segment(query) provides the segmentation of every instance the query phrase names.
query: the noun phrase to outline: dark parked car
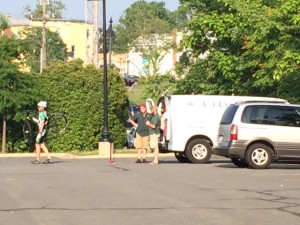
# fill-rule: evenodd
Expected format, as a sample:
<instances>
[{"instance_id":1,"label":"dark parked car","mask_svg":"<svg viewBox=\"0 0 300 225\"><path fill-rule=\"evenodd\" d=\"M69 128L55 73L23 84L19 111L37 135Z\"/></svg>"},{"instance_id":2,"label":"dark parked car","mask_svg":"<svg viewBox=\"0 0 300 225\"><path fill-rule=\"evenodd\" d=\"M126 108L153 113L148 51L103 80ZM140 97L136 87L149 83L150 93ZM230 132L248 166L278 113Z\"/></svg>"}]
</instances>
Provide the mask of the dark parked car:
<instances>
[{"instance_id":1,"label":"dark parked car","mask_svg":"<svg viewBox=\"0 0 300 225\"><path fill-rule=\"evenodd\" d=\"M127 121L126 126L127 135L126 142L125 146L130 149L130 148L134 148L135 146L136 129L131 123ZM137 105L130 105L129 108L129 117L139 112L139 106Z\"/></svg>"},{"instance_id":2,"label":"dark parked car","mask_svg":"<svg viewBox=\"0 0 300 225\"><path fill-rule=\"evenodd\" d=\"M133 125L132 128L129 130L127 130L127 134L126 147L129 149L131 149L135 147L136 137L136 129Z\"/></svg>"},{"instance_id":3,"label":"dark parked car","mask_svg":"<svg viewBox=\"0 0 300 225\"><path fill-rule=\"evenodd\" d=\"M130 105L129 107L129 111L128 118L140 111L139 108L139 106L135 105ZM132 125L131 123L127 121L125 127L126 125L126 129L131 129Z\"/></svg>"},{"instance_id":4,"label":"dark parked car","mask_svg":"<svg viewBox=\"0 0 300 225\"><path fill-rule=\"evenodd\" d=\"M138 78L140 77L133 75L128 75L124 77L124 79L126 86L131 86L140 79Z\"/></svg>"},{"instance_id":5,"label":"dark parked car","mask_svg":"<svg viewBox=\"0 0 300 225\"><path fill-rule=\"evenodd\" d=\"M137 105L131 105L129 106L130 116L131 116L135 114L140 111L139 106Z\"/></svg>"}]
</instances>

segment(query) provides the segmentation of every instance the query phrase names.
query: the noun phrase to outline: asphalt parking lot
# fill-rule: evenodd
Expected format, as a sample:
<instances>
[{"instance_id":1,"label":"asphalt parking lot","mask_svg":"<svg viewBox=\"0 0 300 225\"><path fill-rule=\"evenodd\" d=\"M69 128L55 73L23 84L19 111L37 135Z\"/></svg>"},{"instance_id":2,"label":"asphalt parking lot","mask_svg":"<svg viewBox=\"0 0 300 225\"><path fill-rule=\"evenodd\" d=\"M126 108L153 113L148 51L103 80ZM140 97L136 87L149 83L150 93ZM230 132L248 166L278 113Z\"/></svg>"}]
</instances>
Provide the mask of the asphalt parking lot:
<instances>
[{"instance_id":1,"label":"asphalt parking lot","mask_svg":"<svg viewBox=\"0 0 300 225\"><path fill-rule=\"evenodd\" d=\"M108 159L98 158L84 158L54 157L53 165L34 165L29 162L34 159L27 157L0 157L0 182L1 186L0 205L0 224L28 224L32 225L37 224L91 225L108 224L132 225L149 224L177 225L181 224L228 225L267 225L271 224L278 225L286 224L295 225L300 223L300 164L271 164L270 169L262 170L242 169L236 167L224 158L213 156L209 163L201 165L180 163L173 157L167 156L162 158L161 164L157 165L143 164L134 164L135 158L115 158L115 164L110 164Z\"/></svg>"}]
</instances>

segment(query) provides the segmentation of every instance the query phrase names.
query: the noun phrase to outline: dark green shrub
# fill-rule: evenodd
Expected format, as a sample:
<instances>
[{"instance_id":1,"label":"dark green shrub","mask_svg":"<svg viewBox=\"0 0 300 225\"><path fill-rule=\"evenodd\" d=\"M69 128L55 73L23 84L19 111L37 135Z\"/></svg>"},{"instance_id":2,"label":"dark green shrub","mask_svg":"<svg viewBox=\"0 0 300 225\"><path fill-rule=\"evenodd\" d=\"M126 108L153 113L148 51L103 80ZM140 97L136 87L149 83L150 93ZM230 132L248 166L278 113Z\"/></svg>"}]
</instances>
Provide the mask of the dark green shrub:
<instances>
[{"instance_id":1,"label":"dark green shrub","mask_svg":"<svg viewBox=\"0 0 300 225\"><path fill-rule=\"evenodd\" d=\"M99 139L103 130L103 72L91 65L84 66L82 61L77 60L68 64L58 63L51 66L46 69L43 74L36 74L37 78L40 82L40 94L44 96L44 100L49 102L48 113L55 112L66 112L69 122L69 130L58 137L50 133L48 137L48 146L53 151L59 151L80 150L80 151L97 149ZM125 119L128 112L128 100L126 88L121 78L116 71L109 71L108 76L108 108L109 130L113 139L116 148L122 147L126 137L126 133L124 125Z\"/></svg>"}]
</instances>

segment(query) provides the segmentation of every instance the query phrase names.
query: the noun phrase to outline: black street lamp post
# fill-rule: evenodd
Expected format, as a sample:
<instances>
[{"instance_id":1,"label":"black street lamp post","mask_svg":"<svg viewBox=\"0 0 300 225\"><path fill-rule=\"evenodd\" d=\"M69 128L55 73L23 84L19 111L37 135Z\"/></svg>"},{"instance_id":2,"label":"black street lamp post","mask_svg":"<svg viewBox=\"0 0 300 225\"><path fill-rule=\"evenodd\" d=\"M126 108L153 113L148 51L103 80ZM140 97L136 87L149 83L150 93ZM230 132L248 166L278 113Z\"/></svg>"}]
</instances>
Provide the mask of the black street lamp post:
<instances>
[{"instance_id":1,"label":"black street lamp post","mask_svg":"<svg viewBox=\"0 0 300 225\"><path fill-rule=\"evenodd\" d=\"M103 100L104 112L104 123L103 132L100 139L101 142L108 142L112 143L112 138L111 140L110 133L108 127L108 100L107 75L107 45L106 36L107 38L106 31L106 0L102 0L103 6L103 75L103 94L104 102Z\"/></svg>"}]
</instances>

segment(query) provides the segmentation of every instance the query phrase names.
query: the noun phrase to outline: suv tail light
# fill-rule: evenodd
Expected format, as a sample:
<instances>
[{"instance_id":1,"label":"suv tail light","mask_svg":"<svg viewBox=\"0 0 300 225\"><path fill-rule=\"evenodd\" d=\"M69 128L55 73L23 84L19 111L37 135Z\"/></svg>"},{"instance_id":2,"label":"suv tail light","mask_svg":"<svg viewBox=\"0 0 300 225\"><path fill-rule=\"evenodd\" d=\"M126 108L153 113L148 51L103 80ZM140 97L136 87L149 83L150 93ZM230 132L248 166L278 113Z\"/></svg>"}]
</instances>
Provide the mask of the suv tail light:
<instances>
[{"instance_id":1,"label":"suv tail light","mask_svg":"<svg viewBox=\"0 0 300 225\"><path fill-rule=\"evenodd\" d=\"M237 140L238 138L238 129L237 125L232 125L230 129L230 140Z\"/></svg>"}]
</instances>

